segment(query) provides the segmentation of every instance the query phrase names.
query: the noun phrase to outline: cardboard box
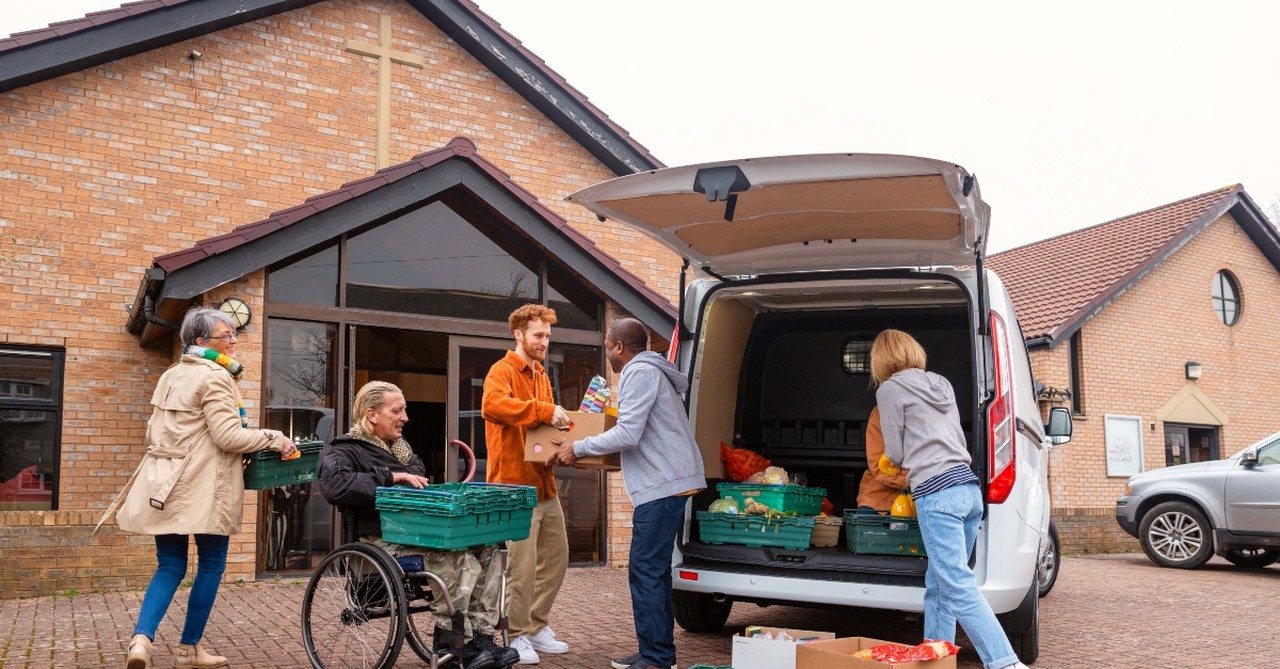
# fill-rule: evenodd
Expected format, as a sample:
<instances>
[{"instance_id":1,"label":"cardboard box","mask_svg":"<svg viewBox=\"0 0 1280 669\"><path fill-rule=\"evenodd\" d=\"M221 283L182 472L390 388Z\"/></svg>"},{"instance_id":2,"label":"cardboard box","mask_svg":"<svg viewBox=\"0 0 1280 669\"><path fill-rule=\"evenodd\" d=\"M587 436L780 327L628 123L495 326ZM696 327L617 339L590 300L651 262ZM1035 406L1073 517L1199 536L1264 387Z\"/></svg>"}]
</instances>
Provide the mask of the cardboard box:
<instances>
[{"instance_id":1,"label":"cardboard box","mask_svg":"<svg viewBox=\"0 0 1280 669\"><path fill-rule=\"evenodd\" d=\"M830 640L834 638L834 633L828 632L757 626L746 628L744 635L735 635L732 640L732 655L731 666L735 669L797 669L797 648L817 640ZM770 638L765 638L765 634L775 636L783 630L797 641L787 641Z\"/></svg>"},{"instance_id":2,"label":"cardboard box","mask_svg":"<svg viewBox=\"0 0 1280 669\"><path fill-rule=\"evenodd\" d=\"M559 448L551 441L563 439L577 440L602 433L616 424L616 418L610 414L573 411L568 411L573 426L569 431L561 431L546 423L527 431L525 447L525 460L532 462L544 462ZM617 453L601 456L591 456L579 458L575 464L581 467L601 469L620 469L620 458Z\"/></svg>"},{"instance_id":3,"label":"cardboard box","mask_svg":"<svg viewBox=\"0 0 1280 669\"><path fill-rule=\"evenodd\" d=\"M917 662L894 664L889 664L853 657L853 653L889 642L865 637L849 637L814 642L796 646L795 669L956 669L958 658L954 655L927 662Z\"/></svg>"}]
</instances>

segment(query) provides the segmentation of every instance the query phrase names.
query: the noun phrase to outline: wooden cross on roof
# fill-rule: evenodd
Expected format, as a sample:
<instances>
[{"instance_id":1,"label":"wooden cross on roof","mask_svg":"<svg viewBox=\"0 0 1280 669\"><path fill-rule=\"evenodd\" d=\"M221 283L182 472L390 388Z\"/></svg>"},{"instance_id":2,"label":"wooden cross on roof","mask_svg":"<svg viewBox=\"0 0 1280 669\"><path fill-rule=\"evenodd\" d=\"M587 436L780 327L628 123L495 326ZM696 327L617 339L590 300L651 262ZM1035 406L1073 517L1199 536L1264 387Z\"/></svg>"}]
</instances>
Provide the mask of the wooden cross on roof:
<instances>
[{"instance_id":1,"label":"wooden cross on roof","mask_svg":"<svg viewBox=\"0 0 1280 669\"><path fill-rule=\"evenodd\" d=\"M379 15L379 44L373 45L349 39L346 42L346 51L378 58L379 69L376 156L378 169L389 166L390 122L391 64L394 62L420 68L425 64L423 58L414 54L393 50L391 46L391 18L386 15Z\"/></svg>"}]
</instances>

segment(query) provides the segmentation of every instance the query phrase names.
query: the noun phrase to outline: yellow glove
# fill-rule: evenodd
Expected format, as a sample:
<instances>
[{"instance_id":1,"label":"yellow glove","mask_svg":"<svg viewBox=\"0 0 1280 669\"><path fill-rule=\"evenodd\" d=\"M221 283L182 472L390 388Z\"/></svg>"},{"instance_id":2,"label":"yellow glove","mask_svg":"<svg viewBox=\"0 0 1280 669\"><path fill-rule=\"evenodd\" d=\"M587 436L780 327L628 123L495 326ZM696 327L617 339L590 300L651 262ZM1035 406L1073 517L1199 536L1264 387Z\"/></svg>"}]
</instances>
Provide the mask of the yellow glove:
<instances>
[{"instance_id":1,"label":"yellow glove","mask_svg":"<svg viewBox=\"0 0 1280 669\"><path fill-rule=\"evenodd\" d=\"M899 474L901 470L898 466L894 465L887 455L883 454L879 458L877 466L879 470L883 473L890 476L895 476Z\"/></svg>"},{"instance_id":2,"label":"yellow glove","mask_svg":"<svg viewBox=\"0 0 1280 669\"><path fill-rule=\"evenodd\" d=\"M895 499L891 506L890 516L913 518L917 516L917 512L914 503L914 501L909 491L902 491Z\"/></svg>"}]
</instances>

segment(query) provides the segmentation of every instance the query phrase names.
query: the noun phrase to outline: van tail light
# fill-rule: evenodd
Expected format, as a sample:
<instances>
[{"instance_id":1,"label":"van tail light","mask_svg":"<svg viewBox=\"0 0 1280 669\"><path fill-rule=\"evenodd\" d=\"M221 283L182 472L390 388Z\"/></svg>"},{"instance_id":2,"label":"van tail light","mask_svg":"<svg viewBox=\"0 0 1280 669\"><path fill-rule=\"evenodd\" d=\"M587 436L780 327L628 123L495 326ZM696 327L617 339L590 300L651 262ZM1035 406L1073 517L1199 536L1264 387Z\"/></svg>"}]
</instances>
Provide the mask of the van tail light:
<instances>
[{"instance_id":1,"label":"van tail light","mask_svg":"<svg viewBox=\"0 0 1280 669\"><path fill-rule=\"evenodd\" d=\"M1007 327L1002 318L993 310L990 315L990 328L994 361L995 383L995 395L988 408L988 502L994 504L1004 503L1011 494L1016 478L1016 453L1014 433L1015 415L1013 402L1011 360Z\"/></svg>"}]
</instances>

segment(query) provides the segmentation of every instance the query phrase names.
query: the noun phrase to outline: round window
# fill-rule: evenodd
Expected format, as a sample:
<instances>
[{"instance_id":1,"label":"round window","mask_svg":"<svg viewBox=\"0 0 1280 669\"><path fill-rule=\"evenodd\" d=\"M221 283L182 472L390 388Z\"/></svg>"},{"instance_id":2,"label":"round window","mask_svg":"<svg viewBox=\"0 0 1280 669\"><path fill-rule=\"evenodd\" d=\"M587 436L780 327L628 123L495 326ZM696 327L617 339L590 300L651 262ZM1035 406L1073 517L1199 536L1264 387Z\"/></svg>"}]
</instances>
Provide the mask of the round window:
<instances>
[{"instance_id":1,"label":"round window","mask_svg":"<svg viewBox=\"0 0 1280 669\"><path fill-rule=\"evenodd\" d=\"M1240 293L1239 286L1234 276L1228 270L1220 270L1214 277L1212 285L1212 300L1213 308L1220 321L1229 326L1233 325L1238 321L1240 313Z\"/></svg>"}]
</instances>

